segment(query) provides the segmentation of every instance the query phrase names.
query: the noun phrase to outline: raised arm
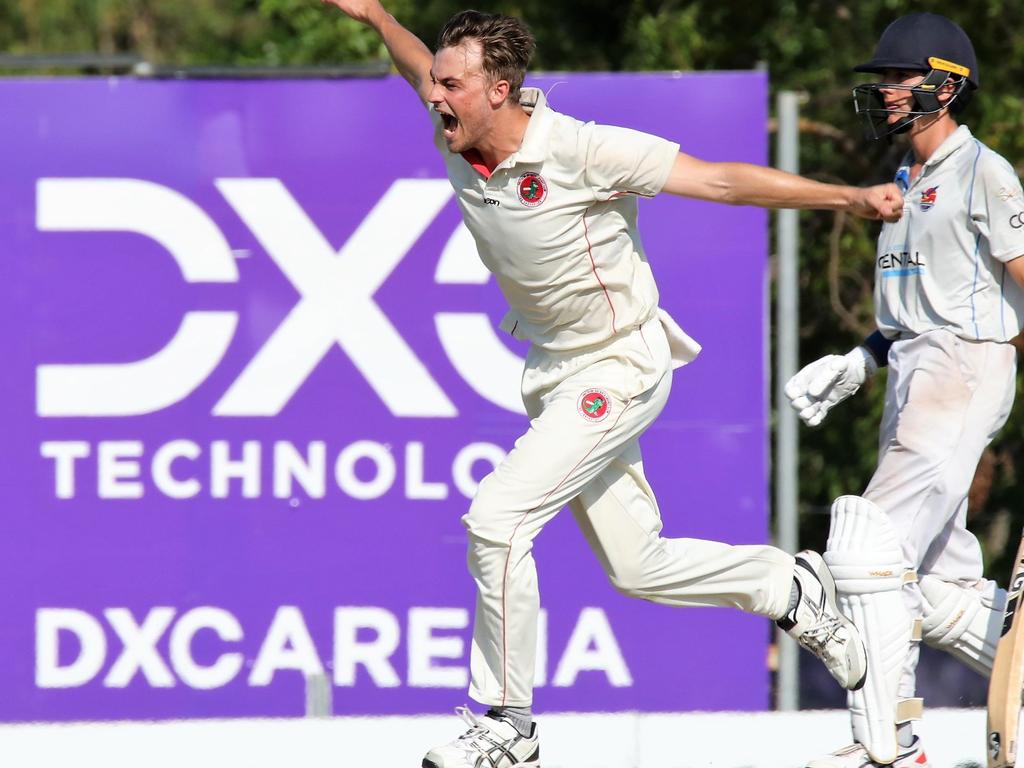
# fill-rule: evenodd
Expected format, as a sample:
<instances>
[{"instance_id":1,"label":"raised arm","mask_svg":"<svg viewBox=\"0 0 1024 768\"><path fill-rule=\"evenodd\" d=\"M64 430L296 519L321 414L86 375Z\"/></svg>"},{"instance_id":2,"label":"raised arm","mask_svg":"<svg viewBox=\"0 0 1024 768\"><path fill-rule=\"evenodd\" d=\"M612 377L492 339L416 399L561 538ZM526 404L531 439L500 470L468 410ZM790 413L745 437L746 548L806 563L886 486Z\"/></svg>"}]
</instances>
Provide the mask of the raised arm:
<instances>
[{"instance_id":1,"label":"raised arm","mask_svg":"<svg viewBox=\"0 0 1024 768\"><path fill-rule=\"evenodd\" d=\"M681 196L736 205L750 205L772 208L795 208L844 210L865 218L897 221L902 215L903 197L894 183L862 188L822 183L774 169L745 163L725 162L706 162L680 152L662 192Z\"/></svg>"},{"instance_id":2,"label":"raised arm","mask_svg":"<svg viewBox=\"0 0 1024 768\"><path fill-rule=\"evenodd\" d=\"M349 17L374 29L381 37L399 73L407 80L417 93L422 101L426 102L431 86L430 72L433 60L431 52L422 41L396 21L394 17L386 11L378 0L320 0L325 4L336 6Z\"/></svg>"}]
</instances>

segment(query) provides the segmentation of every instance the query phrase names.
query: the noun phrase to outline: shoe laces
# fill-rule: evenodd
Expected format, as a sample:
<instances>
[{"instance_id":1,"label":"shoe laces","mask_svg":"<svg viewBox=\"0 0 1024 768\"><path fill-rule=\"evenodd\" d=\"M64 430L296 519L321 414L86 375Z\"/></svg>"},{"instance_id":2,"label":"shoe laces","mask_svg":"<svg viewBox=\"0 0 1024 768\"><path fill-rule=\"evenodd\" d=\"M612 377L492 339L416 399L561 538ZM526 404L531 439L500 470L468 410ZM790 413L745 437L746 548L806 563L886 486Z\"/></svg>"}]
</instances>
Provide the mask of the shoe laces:
<instances>
[{"instance_id":1,"label":"shoe laces","mask_svg":"<svg viewBox=\"0 0 1024 768\"><path fill-rule=\"evenodd\" d=\"M503 744L504 740L472 713L468 706L455 707L455 712L470 728L450 745L463 751L467 756L475 756L482 753L486 754L490 750Z\"/></svg>"},{"instance_id":2,"label":"shoe laces","mask_svg":"<svg viewBox=\"0 0 1024 768\"><path fill-rule=\"evenodd\" d=\"M842 624L839 618L834 616L823 618L814 626L805 631L800 638L801 643L811 649L819 652L823 651L829 642L833 641L842 644L846 641L839 634Z\"/></svg>"}]
</instances>

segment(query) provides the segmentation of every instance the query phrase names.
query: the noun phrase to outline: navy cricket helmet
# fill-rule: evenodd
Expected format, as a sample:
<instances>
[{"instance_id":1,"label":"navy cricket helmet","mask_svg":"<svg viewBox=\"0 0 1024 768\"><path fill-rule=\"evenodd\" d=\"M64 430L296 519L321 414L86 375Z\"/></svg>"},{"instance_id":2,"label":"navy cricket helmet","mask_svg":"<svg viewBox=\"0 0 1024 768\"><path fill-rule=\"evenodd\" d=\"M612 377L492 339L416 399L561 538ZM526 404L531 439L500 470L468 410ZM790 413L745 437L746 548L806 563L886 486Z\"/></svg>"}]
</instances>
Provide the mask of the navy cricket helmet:
<instances>
[{"instance_id":1,"label":"navy cricket helmet","mask_svg":"<svg viewBox=\"0 0 1024 768\"><path fill-rule=\"evenodd\" d=\"M882 34L871 60L854 68L856 72L883 73L888 70L921 71L926 77L914 86L888 83L874 83L855 86L853 90L855 110L864 119L866 136L872 140L908 130L913 122L927 115L935 114L948 106L953 114L959 114L966 106L974 89L979 86L978 63L972 43L962 28L946 17L931 13L914 13L903 16L891 23ZM912 94L912 108L891 109L886 107L881 92L883 88L889 90L905 90ZM954 85L950 99L942 103L937 96L941 88L948 84ZM895 113L902 118L889 125L888 118Z\"/></svg>"}]
</instances>

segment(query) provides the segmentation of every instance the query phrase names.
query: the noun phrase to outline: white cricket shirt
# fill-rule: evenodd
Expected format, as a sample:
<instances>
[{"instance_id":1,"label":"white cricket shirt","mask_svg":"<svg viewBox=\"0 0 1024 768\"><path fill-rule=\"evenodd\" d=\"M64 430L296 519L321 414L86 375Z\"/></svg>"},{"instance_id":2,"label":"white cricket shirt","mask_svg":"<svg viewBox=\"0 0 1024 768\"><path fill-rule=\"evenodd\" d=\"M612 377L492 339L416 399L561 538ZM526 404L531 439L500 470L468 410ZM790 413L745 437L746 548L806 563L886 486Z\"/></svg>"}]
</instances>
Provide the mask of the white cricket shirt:
<instances>
[{"instance_id":1,"label":"white cricket shirt","mask_svg":"<svg viewBox=\"0 0 1024 768\"><path fill-rule=\"evenodd\" d=\"M1024 293L1009 274L1004 263L1024 254L1024 193L1016 173L1006 160L973 137L966 126L961 126L945 140L924 165L915 182L909 184L909 170L914 158L908 153L894 180L906 196L902 220L884 224L878 241L875 288L876 319L880 330L890 339L901 333L919 334L944 327L966 340L1006 341L1017 335L1024 323Z\"/></svg>"},{"instance_id":2,"label":"white cricket shirt","mask_svg":"<svg viewBox=\"0 0 1024 768\"><path fill-rule=\"evenodd\" d=\"M511 309L501 328L552 352L572 351L600 344L649 320L658 310L658 291L637 230L637 196L655 196L665 184L679 151L679 144L632 130L579 121L550 109L541 90L524 87L520 102L531 116L521 146L489 174L477 156L450 153L444 143L439 116L431 109L436 126L435 141L442 153L466 226L473 236L482 262L494 275ZM700 349L668 317L665 323L678 362L688 362Z\"/></svg>"}]
</instances>

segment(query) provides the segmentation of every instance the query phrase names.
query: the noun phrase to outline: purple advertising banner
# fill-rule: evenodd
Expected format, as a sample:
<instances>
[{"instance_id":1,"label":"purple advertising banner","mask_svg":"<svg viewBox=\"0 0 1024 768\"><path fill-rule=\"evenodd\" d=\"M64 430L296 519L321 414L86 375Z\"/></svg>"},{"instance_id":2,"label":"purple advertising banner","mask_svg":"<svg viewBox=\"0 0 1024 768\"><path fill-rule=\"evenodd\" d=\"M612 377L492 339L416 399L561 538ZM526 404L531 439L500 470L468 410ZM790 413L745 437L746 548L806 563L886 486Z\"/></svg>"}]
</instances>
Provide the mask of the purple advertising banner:
<instances>
[{"instance_id":1,"label":"purple advertising banner","mask_svg":"<svg viewBox=\"0 0 1024 768\"><path fill-rule=\"evenodd\" d=\"M527 426L517 391L524 347L496 330L505 302L474 253L432 140L429 117L402 80L171 82L112 79L0 81L0 451L0 721L275 716L303 715L308 679L327 680L337 715L440 713L465 702L473 594L461 520L476 486ZM752 544L768 540L765 334L767 221L765 212L663 197L640 203L641 231L667 310L705 349L696 362L676 372L669 405L642 442L646 471L659 499L666 534ZM763 709L769 705L769 621L724 609L674 609L628 599L612 589L569 514L563 512L541 534L535 546L543 606L535 707L540 711ZM559 112L663 135L698 157L766 163L767 81L763 72L638 75L573 74L533 78Z\"/></svg>"}]
</instances>

